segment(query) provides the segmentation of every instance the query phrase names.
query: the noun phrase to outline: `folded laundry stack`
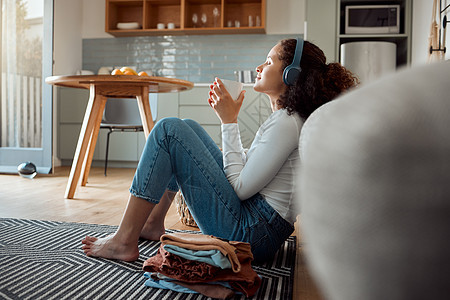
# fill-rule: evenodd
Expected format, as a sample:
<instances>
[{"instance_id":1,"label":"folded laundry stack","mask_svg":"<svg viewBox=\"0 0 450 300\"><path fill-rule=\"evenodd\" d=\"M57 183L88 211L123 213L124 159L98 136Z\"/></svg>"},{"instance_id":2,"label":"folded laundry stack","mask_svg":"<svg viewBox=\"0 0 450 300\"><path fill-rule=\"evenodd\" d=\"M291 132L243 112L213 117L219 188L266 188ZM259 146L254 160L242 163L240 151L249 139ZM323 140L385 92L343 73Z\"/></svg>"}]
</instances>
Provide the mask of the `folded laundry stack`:
<instances>
[{"instance_id":1,"label":"folded laundry stack","mask_svg":"<svg viewBox=\"0 0 450 300\"><path fill-rule=\"evenodd\" d=\"M226 299L234 296L235 292L244 294L247 298L253 296L261 284L261 279L252 268L251 263L253 257L249 243L225 240L209 235L189 233L171 233L161 236L161 245L156 254L145 261L143 267L147 280L145 284L150 287L169 289L186 293L199 293L211 298Z\"/></svg>"}]
</instances>

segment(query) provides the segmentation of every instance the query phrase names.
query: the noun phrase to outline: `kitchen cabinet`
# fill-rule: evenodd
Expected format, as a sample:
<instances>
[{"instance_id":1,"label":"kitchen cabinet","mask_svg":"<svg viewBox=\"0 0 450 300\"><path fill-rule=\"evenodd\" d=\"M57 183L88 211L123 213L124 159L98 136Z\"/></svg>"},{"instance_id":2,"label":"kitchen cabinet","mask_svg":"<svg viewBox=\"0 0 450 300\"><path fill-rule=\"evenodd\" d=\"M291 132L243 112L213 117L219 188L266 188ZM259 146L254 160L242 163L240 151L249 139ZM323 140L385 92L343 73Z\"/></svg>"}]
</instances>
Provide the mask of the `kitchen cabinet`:
<instances>
[{"instance_id":1,"label":"kitchen cabinet","mask_svg":"<svg viewBox=\"0 0 450 300\"><path fill-rule=\"evenodd\" d=\"M209 84L196 84L192 90L175 93L163 93L157 94L157 120L168 117L190 118L200 123L217 144L221 146L221 126L218 118L207 102ZM89 96L89 90L58 87L58 104L57 154L63 165L71 165L76 147L81 126ZM244 101L238 119L241 135L241 139L245 148L249 148L259 127L271 113L270 101L266 95L254 91L251 84L245 84L244 88L246 92ZM146 140L143 132L118 132L111 135L108 165L115 167L136 167L143 150ZM103 166L105 154L107 130L100 130L93 159L93 166Z\"/></svg>"},{"instance_id":2,"label":"kitchen cabinet","mask_svg":"<svg viewBox=\"0 0 450 300\"><path fill-rule=\"evenodd\" d=\"M178 116L181 118L188 118L193 119L200 123L217 144L221 147L221 133L220 122L214 111L210 108L207 102L209 89L209 85L200 85L189 91L180 93L179 94ZM242 143L244 148L249 148L259 127L267 118L271 113L270 101L267 95L255 92L252 84L245 84L244 88L246 91L245 98L238 117L238 122L240 130Z\"/></svg>"},{"instance_id":3,"label":"kitchen cabinet","mask_svg":"<svg viewBox=\"0 0 450 300\"><path fill-rule=\"evenodd\" d=\"M57 88L57 106L58 110L57 119L58 126L57 127L57 157L62 160L73 159L84 114L89 98L89 91L79 89ZM97 150L94 155L94 159L99 156Z\"/></svg>"},{"instance_id":4,"label":"kitchen cabinet","mask_svg":"<svg viewBox=\"0 0 450 300\"><path fill-rule=\"evenodd\" d=\"M266 5L266 0L106 0L105 31L115 37L128 36L161 35L212 34L265 33ZM135 24L137 28L126 28ZM164 29L157 28L163 23ZM172 24L173 28L169 28L168 24Z\"/></svg>"},{"instance_id":5,"label":"kitchen cabinet","mask_svg":"<svg viewBox=\"0 0 450 300\"><path fill-rule=\"evenodd\" d=\"M71 165L74 155L89 96L89 90L58 87L58 108L57 151L57 155L63 165ZM138 161L143 147L142 140L146 141L143 132L116 132L111 135L110 142L109 160L112 162L109 166L115 166L119 160L122 166L134 166L136 161ZM93 158L93 165L102 165L104 161L106 148L106 138L108 130L100 129ZM99 160L102 164L96 164Z\"/></svg>"}]
</instances>

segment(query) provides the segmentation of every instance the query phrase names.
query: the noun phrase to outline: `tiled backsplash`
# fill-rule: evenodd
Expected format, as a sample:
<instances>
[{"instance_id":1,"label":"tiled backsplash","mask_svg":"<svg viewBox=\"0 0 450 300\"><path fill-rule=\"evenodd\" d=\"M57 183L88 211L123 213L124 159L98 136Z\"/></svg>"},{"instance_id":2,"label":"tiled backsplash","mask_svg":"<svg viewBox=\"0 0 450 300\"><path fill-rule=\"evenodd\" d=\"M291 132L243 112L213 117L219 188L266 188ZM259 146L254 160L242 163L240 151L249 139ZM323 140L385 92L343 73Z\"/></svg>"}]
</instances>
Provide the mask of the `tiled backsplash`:
<instances>
[{"instance_id":1,"label":"tiled backsplash","mask_svg":"<svg viewBox=\"0 0 450 300\"><path fill-rule=\"evenodd\" d=\"M151 70L154 75L183 79L198 83L208 83L213 81L215 76L227 79L235 79L234 70L255 70L256 66L264 62L269 51L279 40L286 38L293 38L297 36L284 35L247 34L249 35L203 35L181 36L155 36L100 39L83 39L83 69L97 73L98 69L103 66L134 66L138 71Z\"/></svg>"}]
</instances>

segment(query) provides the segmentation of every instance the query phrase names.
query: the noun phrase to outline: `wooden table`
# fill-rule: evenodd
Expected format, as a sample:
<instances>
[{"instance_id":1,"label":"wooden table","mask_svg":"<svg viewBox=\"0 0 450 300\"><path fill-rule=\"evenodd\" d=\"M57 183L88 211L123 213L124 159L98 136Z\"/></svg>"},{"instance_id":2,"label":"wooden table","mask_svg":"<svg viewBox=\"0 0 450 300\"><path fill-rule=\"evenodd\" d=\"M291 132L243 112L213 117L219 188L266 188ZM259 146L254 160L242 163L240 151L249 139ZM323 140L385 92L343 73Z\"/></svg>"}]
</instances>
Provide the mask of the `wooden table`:
<instances>
[{"instance_id":1,"label":"wooden table","mask_svg":"<svg viewBox=\"0 0 450 300\"><path fill-rule=\"evenodd\" d=\"M81 183L82 187L86 185L103 114L107 98L136 98L137 100L146 139L154 126L149 101L149 93L177 92L192 89L193 83L188 81L177 79L161 77L125 75L78 75L76 76L54 76L46 78L46 83L58 86L89 89L90 94L77 145L65 193L65 198L70 199L74 198L75 191L82 172L83 174Z\"/></svg>"}]
</instances>

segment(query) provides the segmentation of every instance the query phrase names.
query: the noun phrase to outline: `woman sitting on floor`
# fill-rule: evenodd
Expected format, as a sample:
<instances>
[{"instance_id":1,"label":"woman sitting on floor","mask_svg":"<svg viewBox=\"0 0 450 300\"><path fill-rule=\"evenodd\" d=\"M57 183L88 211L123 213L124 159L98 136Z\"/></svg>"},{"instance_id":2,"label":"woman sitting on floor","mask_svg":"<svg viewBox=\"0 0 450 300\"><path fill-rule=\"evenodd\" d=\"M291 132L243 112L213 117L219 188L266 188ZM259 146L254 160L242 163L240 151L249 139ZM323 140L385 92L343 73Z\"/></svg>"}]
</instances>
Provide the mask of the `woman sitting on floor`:
<instances>
[{"instance_id":1,"label":"woman sitting on floor","mask_svg":"<svg viewBox=\"0 0 450 300\"><path fill-rule=\"evenodd\" d=\"M297 213L293 208L294 179L295 167L299 162L298 145L300 131L305 120L314 110L356 84L357 80L352 74L338 63L327 64L323 52L315 45L301 39L285 39L271 49L265 62L256 68L257 74L254 90L268 95L273 113L260 127L248 152L242 148L237 120L245 92L241 92L237 100L233 100L219 78L211 86L208 102L221 121L223 153L199 124L192 120L181 120L177 118L166 118L159 121L149 135L132 183L128 203L117 233L105 238L86 237L82 242L84 251L87 255L129 261L139 258L138 238L157 240L165 233L164 220L176 192L180 189L189 209L202 233L230 240L249 242L256 261L264 261L271 258L293 231Z\"/></svg>"}]
</instances>

